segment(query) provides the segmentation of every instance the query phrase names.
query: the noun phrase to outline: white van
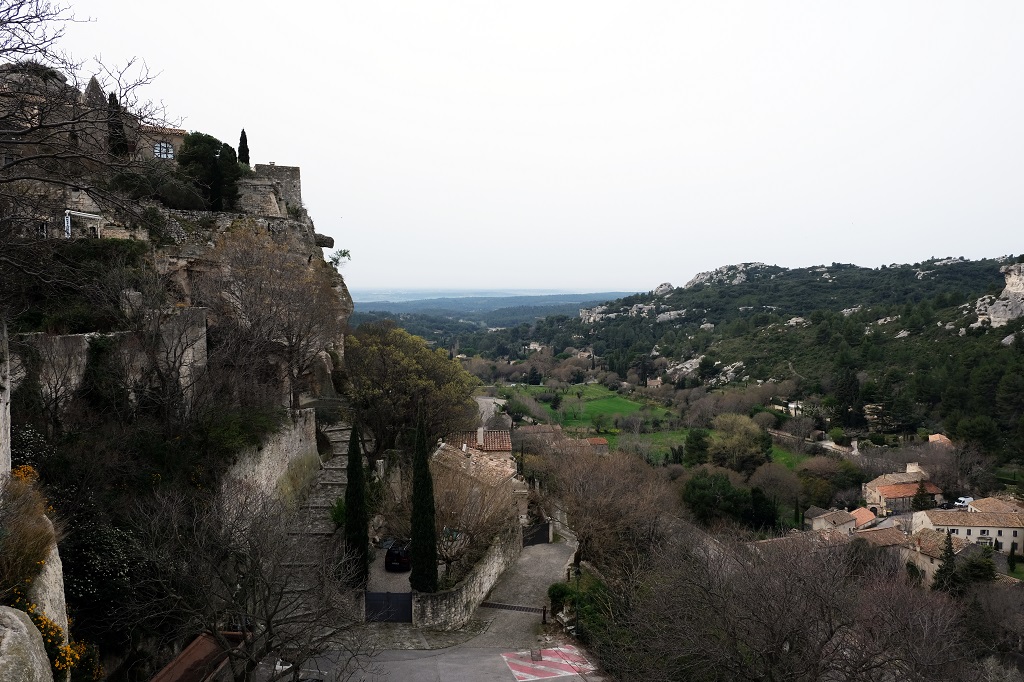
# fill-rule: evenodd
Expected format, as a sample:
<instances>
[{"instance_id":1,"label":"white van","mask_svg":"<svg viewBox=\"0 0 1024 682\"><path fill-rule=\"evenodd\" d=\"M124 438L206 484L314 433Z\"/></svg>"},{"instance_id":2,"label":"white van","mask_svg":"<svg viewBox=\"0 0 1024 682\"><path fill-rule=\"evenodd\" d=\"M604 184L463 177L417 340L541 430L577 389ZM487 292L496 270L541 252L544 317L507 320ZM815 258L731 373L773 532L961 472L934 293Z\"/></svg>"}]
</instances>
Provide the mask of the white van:
<instances>
[{"instance_id":1,"label":"white van","mask_svg":"<svg viewBox=\"0 0 1024 682\"><path fill-rule=\"evenodd\" d=\"M962 508L966 508L970 503L974 501L974 497L964 497L962 496L958 498L954 504L955 507Z\"/></svg>"}]
</instances>

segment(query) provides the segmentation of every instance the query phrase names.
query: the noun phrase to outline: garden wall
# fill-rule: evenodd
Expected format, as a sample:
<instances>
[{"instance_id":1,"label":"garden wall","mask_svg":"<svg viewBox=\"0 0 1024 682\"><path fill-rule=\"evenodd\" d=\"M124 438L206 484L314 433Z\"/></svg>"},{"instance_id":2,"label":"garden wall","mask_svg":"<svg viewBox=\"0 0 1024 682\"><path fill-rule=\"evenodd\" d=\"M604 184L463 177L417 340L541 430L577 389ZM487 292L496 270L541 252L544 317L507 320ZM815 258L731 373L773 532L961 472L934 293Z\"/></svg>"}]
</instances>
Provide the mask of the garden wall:
<instances>
[{"instance_id":1,"label":"garden wall","mask_svg":"<svg viewBox=\"0 0 1024 682\"><path fill-rule=\"evenodd\" d=\"M450 590L430 594L413 592L413 625L419 627L430 627L446 630L455 630L468 622L475 610L486 597L504 571L516 561L522 549L522 529L517 525L514 531L498 537L467 577Z\"/></svg>"},{"instance_id":2,"label":"garden wall","mask_svg":"<svg viewBox=\"0 0 1024 682\"><path fill-rule=\"evenodd\" d=\"M280 430L270 435L264 444L242 452L228 471L224 479L244 482L262 493L272 496L279 496L288 502L319 470L320 460L317 450L315 428L315 409L308 408L291 411L291 417Z\"/></svg>"}]
</instances>

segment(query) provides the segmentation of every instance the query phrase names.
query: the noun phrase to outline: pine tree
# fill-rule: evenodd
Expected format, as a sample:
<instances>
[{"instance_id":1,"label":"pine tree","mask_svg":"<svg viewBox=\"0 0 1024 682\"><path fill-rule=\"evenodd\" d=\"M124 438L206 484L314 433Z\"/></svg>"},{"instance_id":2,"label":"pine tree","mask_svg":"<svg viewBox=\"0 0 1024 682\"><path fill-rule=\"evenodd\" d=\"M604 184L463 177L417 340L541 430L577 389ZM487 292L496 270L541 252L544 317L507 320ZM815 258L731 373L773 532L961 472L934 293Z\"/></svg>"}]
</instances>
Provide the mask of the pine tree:
<instances>
[{"instance_id":1,"label":"pine tree","mask_svg":"<svg viewBox=\"0 0 1024 682\"><path fill-rule=\"evenodd\" d=\"M422 425L417 428L414 458L411 533L411 564L410 587L420 592L431 593L437 591L438 578L437 571L437 542L435 522L435 508L432 478L429 467L430 449L425 429Z\"/></svg>"},{"instance_id":2,"label":"pine tree","mask_svg":"<svg viewBox=\"0 0 1024 682\"><path fill-rule=\"evenodd\" d=\"M932 496L926 491L923 480L919 484L911 503L913 511L923 511L932 508L934 505Z\"/></svg>"},{"instance_id":3,"label":"pine tree","mask_svg":"<svg viewBox=\"0 0 1024 682\"><path fill-rule=\"evenodd\" d=\"M348 450L347 483L345 493L345 542L353 565L352 586L358 588L365 588L369 575L369 543L368 532L369 520L366 491L366 481L357 425L353 425Z\"/></svg>"},{"instance_id":4,"label":"pine tree","mask_svg":"<svg viewBox=\"0 0 1024 682\"><path fill-rule=\"evenodd\" d=\"M250 161L248 144L247 143L247 136L245 130L242 129L239 142L238 151L238 162L244 164L249 165Z\"/></svg>"},{"instance_id":5,"label":"pine tree","mask_svg":"<svg viewBox=\"0 0 1024 682\"><path fill-rule=\"evenodd\" d=\"M955 594L959 592L960 586L960 574L956 571L955 556L952 543L951 535L947 533L945 539L945 543L939 566L935 573L931 589L947 592L951 594Z\"/></svg>"}]
</instances>

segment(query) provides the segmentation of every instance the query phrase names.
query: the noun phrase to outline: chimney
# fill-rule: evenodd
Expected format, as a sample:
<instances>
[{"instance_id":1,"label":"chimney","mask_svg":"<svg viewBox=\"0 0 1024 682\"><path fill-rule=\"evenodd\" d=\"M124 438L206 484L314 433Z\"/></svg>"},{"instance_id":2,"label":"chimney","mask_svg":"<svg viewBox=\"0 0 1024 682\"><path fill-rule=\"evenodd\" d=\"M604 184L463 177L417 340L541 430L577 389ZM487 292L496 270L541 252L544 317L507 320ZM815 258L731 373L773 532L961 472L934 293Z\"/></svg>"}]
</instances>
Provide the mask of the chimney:
<instances>
[{"instance_id":1,"label":"chimney","mask_svg":"<svg viewBox=\"0 0 1024 682\"><path fill-rule=\"evenodd\" d=\"M481 449L484 444L484 429L485 428L481 427L477 429L477 444Z\"/></svg>"}]
</instances>

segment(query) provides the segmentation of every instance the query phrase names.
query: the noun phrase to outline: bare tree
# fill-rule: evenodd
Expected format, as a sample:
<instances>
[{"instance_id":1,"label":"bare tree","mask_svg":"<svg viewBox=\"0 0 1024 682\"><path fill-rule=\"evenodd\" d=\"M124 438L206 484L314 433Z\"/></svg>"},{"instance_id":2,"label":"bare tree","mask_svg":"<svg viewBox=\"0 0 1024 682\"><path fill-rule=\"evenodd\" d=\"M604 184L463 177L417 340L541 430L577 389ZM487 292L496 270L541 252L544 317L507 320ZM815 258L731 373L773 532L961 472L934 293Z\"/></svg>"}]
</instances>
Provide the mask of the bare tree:
<instances>
[{"instance_id":1,"label":"bare tree","mask_svg":"<svg viewBox=\"0 0 1024 682\"><path fill-rule=\"evenodd\" d=\"M516 518L509 481L495 481L476 476L435 458L430 464L434 486L435 514L439 561L444 565L444 584L455 585L489 547L496 535L512 528Z\"/></svg>"},{"instance_id":2,"label":"bare tree","mask_svg":"<svg viewBox=\"0 0 1024 682\"><path fill-rule=\"evenodd\" d=\"M236 482L206 503L169 496L163 497L138 517L139 550L148 562L138 590L147 597L129 607L128 619L142 621L178 640L207 632L227 653L234 681L249 682L259 663L274 654L293 663L291 670L272 674L271 681L295 676L304 662L329 650L341 652L344 669L351 669L367 651L353 628L363 620L357 595L346 587L345 557L333 548L318 549L291 532L293 520L280 503Z\"/></svg>"},{"instance_id":3,"label":"bare tree","mask_svg":"<svg viewBox=\"0 0 1024 682\"><path fill-rule=\"evenodd\" d=\"M278 358L287 375L291 407L298 407L305 377L317 361L319 354L341 340L343 311L338 294L332 287L331 271L322 261L314 263L254 228L241 228L226 233L219 240L211 258L222 266L206 275L199 284L198 300L214 309L222 340L237 354L236 363L259 362L269 356Z\"/></svg>"}]
</instances>

